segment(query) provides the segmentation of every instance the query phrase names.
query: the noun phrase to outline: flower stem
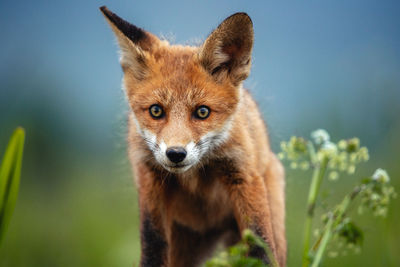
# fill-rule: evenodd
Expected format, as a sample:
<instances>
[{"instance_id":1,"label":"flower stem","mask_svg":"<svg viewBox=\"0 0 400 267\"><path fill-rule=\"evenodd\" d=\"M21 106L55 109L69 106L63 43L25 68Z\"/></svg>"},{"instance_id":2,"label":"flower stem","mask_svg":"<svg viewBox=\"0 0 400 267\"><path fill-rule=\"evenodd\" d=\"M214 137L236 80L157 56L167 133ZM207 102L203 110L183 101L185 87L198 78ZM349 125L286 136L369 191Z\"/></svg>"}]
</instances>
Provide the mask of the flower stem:
<instances>
[{"instance_id":1,"label":"flower stem","mask_svg":"<svg viewBox=\"0 0 400 267\"><path fill-rule=\"evenodd\" d=\"M333 234L334 230L341 222L348 209L351 202L361 191L364 188L360 187L356 187L351 194L346 195L333 214L329 218L324 231L319 241L314 245L313 250L316 251L314 259L312 263L311 267L315 267L319 266L320 262L328 244Z\"/></svg>"},{"instance_id":2,"label":"flower stem","mask_svg":"<svg viewBox=\"0 0 400 267\"><path fill-rule=\"evenodd\" d=\"M314 152L313 154L314 149L311 143L309 146L311 161L314 166L314 170L310 187L308 198L307 211L307 215L305 224L304 237L303 250L302 267L306 267L310 265L309 253L311 234L312 220L314 216L315 205L322 181L325 174L329 158L325 155L319 163Z\"/></svg>"}]
</instances>

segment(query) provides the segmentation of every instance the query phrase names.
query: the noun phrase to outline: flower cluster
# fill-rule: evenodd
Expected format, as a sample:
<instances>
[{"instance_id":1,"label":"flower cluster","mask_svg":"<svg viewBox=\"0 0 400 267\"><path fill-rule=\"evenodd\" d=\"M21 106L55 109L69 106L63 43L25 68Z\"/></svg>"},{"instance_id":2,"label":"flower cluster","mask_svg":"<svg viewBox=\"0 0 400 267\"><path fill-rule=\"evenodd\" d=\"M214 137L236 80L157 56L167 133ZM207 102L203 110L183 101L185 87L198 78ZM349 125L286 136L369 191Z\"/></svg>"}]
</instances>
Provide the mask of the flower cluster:
<instances>
[{"instance_id":1,"label":"flower cluster","mask_svg":"<svg viewBox=\"0 0 400 267\"><path fill-rule=\"evenodd\" d=\"M318 129L311 133L311 136L314 141L316 145L322 145L328 142L330 142L330 136L327 132L326 130L322 129Z\"/></svg>"},{"instance_id":2,"label":"flower cluster","mask_svg":"<svg viewBox=\"0 0 400 267\"><path fill-rule=\"evenodd\" d=\"M393 186L390 185L390 178L386 171L382 169L377 169L373 175L363 180L362 189L360 192L361 200L361 204L358 209L359 213L362 213L364 209L368 209L372 211L375 216L385 216L391 199L395 198L397 196Z\"/></svg>"},{"instance_id":3,"label":"flower cluster","mask_svg":"<svg viewBox=\"0 0 400 267\"><path fill-rule=\"evenodd\" d=\"M340 172L346 172L351 175L355 172L357 164L368 161L369 157L368 151L366 147L361 147L360 142L358 138L354 138L346 140L341 140L337 143L331 142L329 134L323 128L315 131L311 133L312 141L308 141L300 137L293 137L287 142L281 142L281 148L282 152L277 155L282 159L286 159L290 161L290 166L293 170L299 168L306 171L310 166L314 166L324 161L328 161L328 176L330 180L338 180Z\"/></svg>"},{"instance_id":4,"label":"flower cluster","mask_svg":"<svg viewBox=\"0 0 400 267\"><path fill-rule=\"evenodd\" d=\"M329 134L323 128L312 132L310 141L300 137L293 137L287 142L281 142L281 148L282 152L278 154L279 158L288 160L292 169L298 168L305 170L311 167L313 171L308 200L306 236L304 243L303 266L307 266L312 262L316 267L321 260L322 256L328 245L330 246L328 256L346 255L346 248L359 252L363 241L363 232L355 224L349 216L348 211L355 198L360 197L359 213L364 209L371 210L374 215L385 217L390 200L396 196L394 189L390 184L390 179L386 171L379 169L370 177L365 179L343 198L341 202L322 216L322 229L315 229L316 241L311 249L309 244L311 229L311 222L323 179L327 175L330 180L338 180L340 173L354 174L358 164L370 160L367 148L361 146L358 138L345 139L336 143L332 142ZM335 250L332 245L340 245ZM332 239L337 242L330 242Z\"/></svg>"},{"instance_id":5,"label":"flower cluster","mask_svg":"<svg viewBox=\"0 0 400 267\"><path fill-rule=\"evenodd\" d=\"M366 147L360 147L360 142L358 138L354 138L346 140L340 140L337 144L337 153L333 154L329 162L328 167L330 171L329 177L332 181L338 178L338 171L345 172L349 174L354 174L357 164L368 161L369 157L368 150Z\"/></svg>"},{"instance_id":6,"label":"flower cluster","mask_svg":"<svg viewBox=\"0 0 400 267\"><path fill-rule=\"evenodd\" d=\"M346 214L351 201L353 201L356 197L360 197L361 203L358 208L359 213L364 211L366 209L372 212L376 216L386 216L388 206L391 200L397 196L393 186L390 185L390 178L386 171L382 169L377 169L372 176L362 180L360 185L355 187L352 193L345 198L348 202L344 201L333 210L322 215L322 219L323 225L327 225L329 220L333 220L336 222L332 230L334 240L336 240L337 248L343 256L347 253L345 249L346 248L354 250L356 253L360 251L363 240L363 233L349 217L345 217ZM330 257L340 255L336 250L331 248L329 253ZM321 234L319 230L316 233L319 237Z\"/></svg>"},{"instance_id":7,"label":"flower cluster","mask_svg":"<svg viewBox=\"0 0 400 267\"><path fill-rule=\"evenodd\" d=\"M278 156L281 159L287 159L291 161L290 167L293 169L299 168L305 170L309 169L310 163L310 157L308 149L308 143L305 139L300 137L292 136L288 142L281 142L281 148L282 152L279 153Z\"/></svg>"}]
</instances>

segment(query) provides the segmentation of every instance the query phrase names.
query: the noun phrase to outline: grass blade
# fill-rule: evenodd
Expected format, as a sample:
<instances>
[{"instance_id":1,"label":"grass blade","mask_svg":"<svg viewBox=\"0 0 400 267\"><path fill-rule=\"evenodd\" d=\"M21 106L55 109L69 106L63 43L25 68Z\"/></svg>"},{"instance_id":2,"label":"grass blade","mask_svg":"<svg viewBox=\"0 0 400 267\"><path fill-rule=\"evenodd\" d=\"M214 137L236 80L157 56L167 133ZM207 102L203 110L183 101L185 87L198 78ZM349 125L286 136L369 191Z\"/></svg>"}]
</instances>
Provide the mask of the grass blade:
<instances>
[{"instance_id":1,"label":"grass blade","mask_svg":"<svg viewBox=\"0 0 400 267\"><path fill-rule=\"evenodd\" d=\"M0 243L5 235L6 230L11 218L12 213L14 209L18 195L21 171L24 144L25 136L25 131L21 128L17 128L11 137L4 156L2 162L0 169Z\"/></svg>"}]
</instances>

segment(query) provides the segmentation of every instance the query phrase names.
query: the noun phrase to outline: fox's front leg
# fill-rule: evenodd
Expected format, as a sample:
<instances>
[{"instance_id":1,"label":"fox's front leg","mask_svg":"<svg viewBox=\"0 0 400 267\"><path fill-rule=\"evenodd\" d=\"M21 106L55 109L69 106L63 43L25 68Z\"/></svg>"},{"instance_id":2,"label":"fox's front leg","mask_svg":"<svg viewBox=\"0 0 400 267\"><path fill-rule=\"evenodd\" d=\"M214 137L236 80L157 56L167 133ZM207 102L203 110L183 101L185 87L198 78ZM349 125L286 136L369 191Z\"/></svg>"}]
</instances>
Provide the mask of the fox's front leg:
<instances>
[{"instance_id":1,"label":"fox's front leg","mask_svg":"<svg viewBox=\"0 0 400 267\"><path fill-rule=\"evenodd\" d=\"M228 179L226 184L230 199L233 206L234 215L241 232L246 229L250 229L259 236L263 238L270 248L276 258L276 247L273 233L271 220L272 220L266 188L263 179L258 175L245 175L245 174L235 178L231 177ZM263 249L259 247L253 247L250 251L250 256L262 259L265 263L271 263L271 261L268 257Z\"/></svg>"},{"instance_id":2,"label":"fox's front leg","mask_svg":"<svg viewBox=\"0 0 400 267\"><path fill-rule=\"evenodd\" d=\"M155 267L166 266L166 257L167 243L165 239L164 234L159 224L159 219L157 215L144 210L145 211L141 211L141 230L140 228L141 236L141 250L140 267Z\"/></svg>"}]
</instances>

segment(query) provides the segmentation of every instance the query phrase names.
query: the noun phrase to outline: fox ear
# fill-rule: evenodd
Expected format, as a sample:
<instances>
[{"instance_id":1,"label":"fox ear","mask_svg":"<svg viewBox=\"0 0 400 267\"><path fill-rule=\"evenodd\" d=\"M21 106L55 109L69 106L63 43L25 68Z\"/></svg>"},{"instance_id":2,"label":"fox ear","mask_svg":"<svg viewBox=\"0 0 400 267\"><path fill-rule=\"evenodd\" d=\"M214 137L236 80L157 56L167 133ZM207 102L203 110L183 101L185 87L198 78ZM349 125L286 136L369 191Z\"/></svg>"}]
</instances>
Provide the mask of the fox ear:
<instances>
[{"instance_id":1,"label":"fox ear","mask_svg":"<svg viewBox=\"0 0 400 267\"><path fill-rule=\"evenodd\" d=\"M226 78L229 78L235 86L248 77L251 65L251 54L253 43L254 35L252 22L249 16L245 13L236 13L225 19L210 35L205 41L200 50L200 54L199 55L201 63L206 70L219 82Z\"/></svg>"},{"instance_id":2,"label":"fox ear","mask_svg":"<svg viewBox=\"0 0 400 267\"><path fill-rule=\"evenodd\" d=\"M102 6L100 9L110 25L116 36L121 50L121 55L120 62L124 71L128 69L132 70L135 77L140 80L144 78L147 73L146 54L150 53L155 44L159 41L158 38L142 29L135 26L124 20L109 10L106 6Z\"/></svg>"}]
</instances>

